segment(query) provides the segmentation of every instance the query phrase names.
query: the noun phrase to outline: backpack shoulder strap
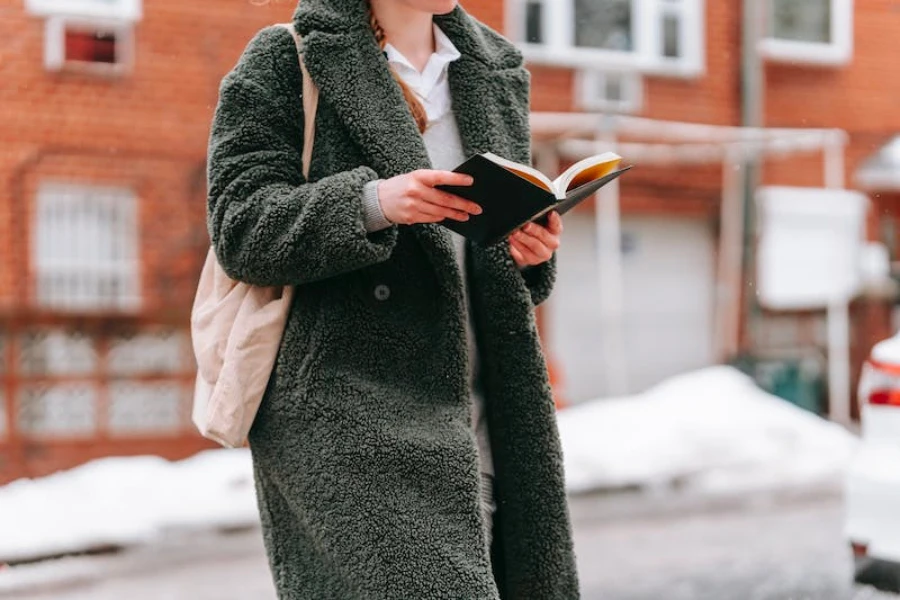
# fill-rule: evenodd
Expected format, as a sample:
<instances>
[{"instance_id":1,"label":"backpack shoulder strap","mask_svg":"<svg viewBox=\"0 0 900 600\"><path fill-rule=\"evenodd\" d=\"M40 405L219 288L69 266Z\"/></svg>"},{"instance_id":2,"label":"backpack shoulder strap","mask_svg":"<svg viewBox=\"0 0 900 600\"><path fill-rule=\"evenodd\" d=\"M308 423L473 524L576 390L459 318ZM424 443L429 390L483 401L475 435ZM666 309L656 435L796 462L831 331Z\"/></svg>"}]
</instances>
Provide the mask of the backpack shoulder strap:
<instances>
[{"instance_id":1,"label":"backpack shoulder strap","mask_svg":"<svg viewBox=\"0 0 900 600\"><path fill-rule=\"evenodd\" d=\"M299 63L302 75L302 96L304 115L304 134L302 158L302 166L304 178L308 180L315 135L315 121L319 95L319 91L308 72L303 60L302 49L302 39L295 29L293 23L278 24L287 29L292 35L297 46Z\"/></svg>"}]
</instances>

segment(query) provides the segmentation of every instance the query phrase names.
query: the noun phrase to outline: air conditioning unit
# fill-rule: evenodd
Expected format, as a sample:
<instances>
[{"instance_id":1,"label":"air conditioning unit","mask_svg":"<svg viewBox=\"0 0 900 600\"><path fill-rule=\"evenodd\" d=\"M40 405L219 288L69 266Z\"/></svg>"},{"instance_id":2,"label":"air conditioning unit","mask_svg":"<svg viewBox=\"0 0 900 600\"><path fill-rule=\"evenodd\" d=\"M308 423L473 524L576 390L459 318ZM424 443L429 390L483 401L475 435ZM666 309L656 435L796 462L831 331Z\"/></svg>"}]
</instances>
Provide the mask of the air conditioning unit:
<instances>
[{"instance_id":1,"label":"air conditioning unit","mask_svg":"<svg viewBox=\"0 0 900 600\"><path fill-rule=\"evenodd\" d=\"M587 69L577 71L575 85L575 98L579 109L589 111L596 111L631 114L640 112L643 106L643 82L640 73L633 71L616 71L593 69Z\"/></svg>"}]
</instances>

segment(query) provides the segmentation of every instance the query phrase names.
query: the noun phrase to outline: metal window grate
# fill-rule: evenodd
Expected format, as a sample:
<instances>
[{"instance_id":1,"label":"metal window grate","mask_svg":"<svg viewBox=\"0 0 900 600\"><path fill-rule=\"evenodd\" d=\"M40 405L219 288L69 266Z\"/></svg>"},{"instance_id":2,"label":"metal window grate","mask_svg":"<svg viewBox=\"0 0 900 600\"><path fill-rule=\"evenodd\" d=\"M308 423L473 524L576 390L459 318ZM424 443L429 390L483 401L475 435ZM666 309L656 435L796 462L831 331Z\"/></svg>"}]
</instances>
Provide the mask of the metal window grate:
<instances>
[{"instance_id":1,"label":"metal window grate","mask_svg":"<svg viewBox=\"0 0 900 600\"><path fill-rule=\"evenodd\" d=\"M97 390L92 384L29 385L20 388L17 400L17 425L20 432L27 435L78 437L89 436L95 434L97 419Z\"/></svg>"},{"instance_id":2,"label":"metal window grate","mask_svg":"<svg viewBox=\"0 0 900 600\"><path fill-rule=\"evenodd\" d=\"M20 336L17 363L19 371L26 376L38 376L85 375L93 373L97 368L97 355L94 339L82 333L59 330L33 330Z\"/></svg>"},{"instance_id":3,"label":"metal window grate","mask_svg":"<svg viewBox=\"0 0 900 600\"><path fill-rule=\"evenodd\" d=\"M185 386L176 383L150 384L123 381L110 384L109 430L113 435L156 434L178 434L185 428L184 416L190 396Z\"/></svg>"},{"instance_id":4,"label":"metal window grate","mask_svg":"<svg viewBox=\"0 0 900 600\"><path fill-rule=\"evenodd\" d=\"M36 233L33 246L35 267L37 272L37 301L42 306L71 311L132 310L139 306L138 248L135 195L129 189L46 183L41 185L38 192Z\"/></svg>"},{"instance_id":5,"label":"metal window grate","mask_svg":"<svg viewBox=\"0 0 900 600\"><path fill-rule=\"evenodd\" d=\"M183 373L192 366L192 357L189 336L183 331L161 331L113 338L110 343L108 362L109 373L116 375L137 375L150 373L171 374Z\"/></svg>"}]
</instances>

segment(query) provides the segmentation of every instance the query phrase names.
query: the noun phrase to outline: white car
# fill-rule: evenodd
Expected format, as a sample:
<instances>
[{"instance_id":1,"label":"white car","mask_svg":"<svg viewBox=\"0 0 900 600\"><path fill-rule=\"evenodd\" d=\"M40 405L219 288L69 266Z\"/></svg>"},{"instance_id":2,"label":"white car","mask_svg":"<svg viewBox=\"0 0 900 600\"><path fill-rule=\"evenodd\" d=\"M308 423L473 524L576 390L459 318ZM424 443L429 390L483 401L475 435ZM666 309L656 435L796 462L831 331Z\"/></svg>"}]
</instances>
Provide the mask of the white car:
<instances>
[{"instance_id":1,"label":"white car","mask_svg":"<svg viewBox=\"0 0 900 600\"><path fill-rule=\"evenodd\" d=\"M885 591L900 592L900 333L877 344L863 367L859 389L859 397L861 416L861 442L846 479L846 517L845 532L851 546L855 561L855 577L857 582L871 585Z\"/></svg>"}]
</instances>

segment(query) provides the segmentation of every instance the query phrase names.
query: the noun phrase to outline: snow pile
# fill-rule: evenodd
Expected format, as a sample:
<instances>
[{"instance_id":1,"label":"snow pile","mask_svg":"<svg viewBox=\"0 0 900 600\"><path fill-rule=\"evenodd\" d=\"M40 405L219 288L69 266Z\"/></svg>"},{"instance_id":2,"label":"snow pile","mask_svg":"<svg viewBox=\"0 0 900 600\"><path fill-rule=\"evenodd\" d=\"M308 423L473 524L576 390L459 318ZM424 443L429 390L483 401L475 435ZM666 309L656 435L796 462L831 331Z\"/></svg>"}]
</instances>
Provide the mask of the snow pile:
<instances>
[{"instance_id":1,"label":"snow pile","mask_svg":"<svg viewBox=\"0 0 900 600\"><path fill-rule=\"evenodd\" d=\"M633 486L651 488L682 484L696 490L715 493L808 484L832 479L846 468L857 441L843 429L759 390L751 380L730 367L715 367L671 380L643 394L627 398L595 401L561 411L559 421L570 491ZM157 457L108 458L38 480L21 480L0 488L0 563L119 545L125 546L150 540L170 530L229 528L258 524L250 454L245 450L212 450L176 464Z\"/></svg>"},{"instance_id":2,"label":"snow pile","mask_svg":"<svg viewBox=\"0 0 900 600\"><path fill-rule=\"evenodd\" d=\"M258 521L250 455L247 450L212 450L177 463L154 457L137 457L101 459L71 470L36 480L20 480L0 488L0 563L48 556L109 546L127 545L147 541L172 529L241 527Z\"/></svg>"},{"instance_id":3,"label":"snow pile","mask_svg":"<svg viewBox=\"0 0 900 600\"><path fill-rule=\"evenodd\" d=\"M808 485L836 480L848 466L858 440L844 429L759 389L750 378L729 367L715 367L676 377L642 394L625 398L597 400L561 411L559 418L569 492L628 487L659 488L678 486L709 493L725 493Z\"/></svg>"}]
</instances>

